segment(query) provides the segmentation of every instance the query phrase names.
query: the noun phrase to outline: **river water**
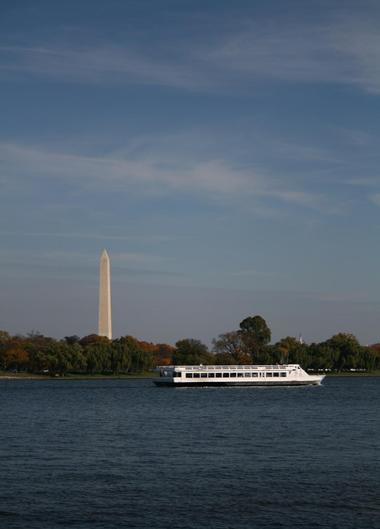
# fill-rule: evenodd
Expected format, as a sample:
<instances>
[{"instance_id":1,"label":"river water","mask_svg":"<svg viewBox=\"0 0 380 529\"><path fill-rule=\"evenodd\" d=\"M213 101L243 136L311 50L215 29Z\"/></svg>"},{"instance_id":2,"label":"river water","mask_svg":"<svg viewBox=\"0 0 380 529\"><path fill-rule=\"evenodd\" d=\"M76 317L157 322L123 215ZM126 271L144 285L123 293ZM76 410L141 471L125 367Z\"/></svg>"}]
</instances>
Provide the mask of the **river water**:
<instances>
[{"instance_id":1,"label":"river water","mask_svg":"<svg viewBox=\"0 0 380 529\"><path fill-rule=\"evenodd\" d=\"M310 528L379 529L380 523L380 378L330 378L320 387L268 388L157 388L148 380L28 381L0 379L0 529L114 529L118 528L175 529L218 528L223 529Z\"/></svg>"}]
</instances>

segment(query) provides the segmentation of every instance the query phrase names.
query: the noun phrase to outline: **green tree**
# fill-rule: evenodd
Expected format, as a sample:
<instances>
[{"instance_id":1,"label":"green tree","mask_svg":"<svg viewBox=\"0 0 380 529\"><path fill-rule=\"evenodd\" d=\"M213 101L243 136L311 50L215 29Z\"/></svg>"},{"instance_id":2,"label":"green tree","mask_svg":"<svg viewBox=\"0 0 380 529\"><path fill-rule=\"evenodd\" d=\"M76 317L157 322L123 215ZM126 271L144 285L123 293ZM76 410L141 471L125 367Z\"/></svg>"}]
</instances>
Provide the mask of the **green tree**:
<instances>
[{"instance_id":1,"label":"green tree","mask_svg":"<svg viewBox=\"0 0 380 529\"><path fill-rule=\"evenodd\" d=\"M78 342L69 345L68 349L70 354L70 360L71 368L72 372L77 374L86 373L87 369L87 363L83 348L82 348Z\"/></svg>"},{"instance_id":2,"label":"green tree","mask_svg":"<svg viewBox=\"0 0 380 529\"><path fill-rule=\"evenodd\" d=\"M351 369L357 367L357 361L360 355L361 347L358 341L354 335L349 333L338 333L325 342L323 343L333 350L336 355L335 367L338 371Z\"/></svg>"},{"instance_id":3,"label":"green tree","mask_svg":"<svg viewBox=\"0 0 380 529\"><path fill-rule=\"evenodd\" d=\"M84 347L95 344L109 344L110 340L105 336L100 336L96 334L92 334L81 338L79 343ZM69 337L67 338L71 338L73 337Z\"/></svg>"},{"instance_id":4,"label":"green tree","mask_svg":"<svg viewBox=\"0 0 380 529\"><path fill-rule=\"evenodd\" d=\"M369 371L373 371L379 369L380 369L380 344L374 344L370 346L362 348L362 364L363 368Z\"/></svg>"},{"instance_id":5,"label":"green tree","mask_svg":"<svg viewBox=\"0 0 380 529\"><path fill-rule=\"evenodd\" d=\"M326 342L316 344L314 343L309 346L307 359L304 363L306 368L326 370L336 370L337 362L339 358L339 351L334 347L330 344Z\"/></svg>"},{"instance_id":6,"label":"green tree","mask_svg":"<svg viewBox=\"0 0 380 529\"><path fill-rule=\"evenodd\" d=\"M132 361L132 357L130 348L127 343L124 342L122 338L119 340L115 340L112 345L111 360L111 366L113 374L121 374L128 373L131 369Z\"/></svg>"},{"instance_id":7,"label":"green tree","mask_svg":"<svg viewBox=\"0 0 380 529\"><path fill-rule=\"evenodd\" d=\"M213 350L215 353L215 363L220 364L249 364L251 360L250 354L248 353L247 348L240 331L233 331L219 335L218 339L213 339Z\"/></svg>"},{"instance_id":8,"label":"green tree","mask_svg":"<svg viewBox=\"0 0 380 529\"><path fill-rule=\"evenodd\" d=\"M11 340L11 337L8 332L0 330L0 369L6 369L7 362L4 356L7 349L9 348Z\"/></svg>"},{"instance_id":9,"label":"green tree","mask_svg":"<svg viewBox=\"0 0 380 529\"><path fill-rule=\"evenodd\" d=\"M301 364L304 368L308 368L308 362L309 354L307 345L302 343L295 337L288 336L282 339L274 345L274 361L279 363L292 364Z\"/></svg>"},{"instance_id":10,"label":"green tree","mask_svg":"<svg viewBox=\"0 0 380 529\"><path fill-rule=\"evenodd\" d=\"M213 357L208 351L207 346L200 341L195 339L181 339L176 344L176 349L173 356L173 361L174 365L195 365L204 364L206 365L212 363Z\"/></svg>"},{"instance_id":11,"label":"green tree","mask_svg":"<svg viewBox=\"0 0 380 529\"><path fill-rule=\"evenodd\" d=\"M137 373L150 370L153 366L153 353L156 347L156 346L147 342L142 342L131 336L125 336L113 341L112 348L113 369L122 372L126 372Z\"/></svg>"},{"instance_id":12,"label":"green tree","mask_svg":"<svg viewBox=\"0 0 380 529\"><path fill-rule=\"evenodd\" d=\"M111 361L111 348L110 343L95 343L88 346L84 349L84 353L86 358L87 372L91 374L106 374L112 372Z\"/></svg>"},{"instance_id":13,"label":"green tree","mask_svg":"<svg viewBox=\"0 0 380 529\"><path fill-rule=\"evenodd\" d=\"M67 344L72 345L79 343L81 339L80 338L79 336L75 335L70 335L72 336L68 336L64 337L64 340Z\"/></svg>"},{"instance_id":14,"label":"green tree","mask_svg":"<svg viewBox=\"0 0 380 529\"><path fill-rule=\"evenodd\" d=\"M53 374L62 376L73 371L71 348L67 344L63 343L56 343L51 345L48 351L50 358L50 374Z\"/></svg>"},{"instance_id":15,"label":"green tree","mask_svg":"<svg viewBox=\"0 0 380 529\"><path fill-rule=\"evenodd\" d=\"M269 343L271 339L271 332L265 320L261 316L257 315L255 316L245 318L240 324L240 334L243 342L248 353L251 354L252 358L256 361L264 356L268 356L265 348Z\"/></svg>"}]
</instances>

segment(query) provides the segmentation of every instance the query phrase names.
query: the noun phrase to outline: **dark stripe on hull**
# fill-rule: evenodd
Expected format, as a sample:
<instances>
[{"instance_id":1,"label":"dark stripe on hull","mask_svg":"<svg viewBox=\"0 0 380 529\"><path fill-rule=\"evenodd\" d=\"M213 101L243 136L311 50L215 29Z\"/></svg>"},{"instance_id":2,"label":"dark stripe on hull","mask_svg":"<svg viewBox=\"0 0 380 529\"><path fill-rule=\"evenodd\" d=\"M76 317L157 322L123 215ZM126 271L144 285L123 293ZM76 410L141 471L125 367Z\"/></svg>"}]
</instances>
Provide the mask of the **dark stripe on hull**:
<instances>
[{"instance_id":1,"label":"dark stripe on hull","mask_svg":"<svg viewBox=\"0 0 380 529\"><path fill-rule=\"evenodd\" d=\"M205 382L198 382L194 383L190 382L177 383L171 382L162 382L154 380L154 382L157 386L174 387L197 387L234 386L274 386L278 387L285 386L297 386L316 385L320 385L320 381L300 381L278 382Z\"/></svg>"}]
</instances>

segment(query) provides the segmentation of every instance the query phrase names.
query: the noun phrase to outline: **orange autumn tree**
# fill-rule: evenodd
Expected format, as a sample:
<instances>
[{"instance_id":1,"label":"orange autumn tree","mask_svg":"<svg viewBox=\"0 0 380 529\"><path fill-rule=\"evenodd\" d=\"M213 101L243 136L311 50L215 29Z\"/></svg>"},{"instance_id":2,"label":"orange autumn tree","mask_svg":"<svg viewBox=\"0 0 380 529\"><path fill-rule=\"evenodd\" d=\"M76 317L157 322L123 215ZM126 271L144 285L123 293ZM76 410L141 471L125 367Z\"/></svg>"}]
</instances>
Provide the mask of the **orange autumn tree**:
<instances>
[{"instance_id":1,"label":"orange autumn tree","mask_svg":"<svg viewBox=\"0 0 380 529\"><path fill-rule=\"evenodd\" d=\"M29 362L29 356L27 352L23 349L16 346L17 347L11 347L3 351L1 355L2 359L3 368L6 370L21 370L25 369Z\"/></svg>"},{"instance_id":2,"label":"orange autumn tree","mask_svg":"<svg viewBox=\"0 0 380 529\"><path fill-rule=\"evenodd\" d=\"M176 349L172 346L167 344L157 344L156 348L157 348L156 352L154 355L154 359L155 365L172 365L173 363L173 356Z\"/></svg>"}]
</instances>

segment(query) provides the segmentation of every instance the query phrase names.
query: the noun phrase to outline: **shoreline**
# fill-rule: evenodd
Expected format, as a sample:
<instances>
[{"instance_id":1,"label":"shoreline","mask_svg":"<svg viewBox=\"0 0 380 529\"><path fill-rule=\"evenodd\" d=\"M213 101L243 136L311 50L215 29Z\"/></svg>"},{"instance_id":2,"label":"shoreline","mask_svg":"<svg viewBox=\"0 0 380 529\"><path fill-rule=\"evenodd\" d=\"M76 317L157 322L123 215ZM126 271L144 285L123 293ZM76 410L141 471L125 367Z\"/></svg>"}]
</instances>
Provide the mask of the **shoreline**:
<instances>
[{"instance_id":1,"label":"shoreline","mask_svg":"<svg viewBox=\"0 0 380 529\"><path fill-rule=\"evenodd\" d=\"M0 380L43 380L47 381L56 380L72 381L79 380L77 381L90 380L117 380L140 379L153 379L158 377L158 373L147 372L139 374L105 375L98 374L90 375L78 375L72 374L61 376L51 376L26 373L15 373L9 374L5 372L0 372ZM380 371L374 371L372 372L348 372L324 373L326 378L335 377L357 378L358 377L380 377Z\"/></svg>"},{"instance_id":2,"label":"shoreline","mask_svg":"<svg viewBox=\"0 0 380 529\"><path fill-rule=\"evenodd\" d=\"M1 371L0 376L0 380L68 380L111 380L134 379L152 379L157 377L158 375L147 373L124 375L74 375L54 376L40 375L28 373L12 374L7 374Z\"/></svg>"}]
</instances>

